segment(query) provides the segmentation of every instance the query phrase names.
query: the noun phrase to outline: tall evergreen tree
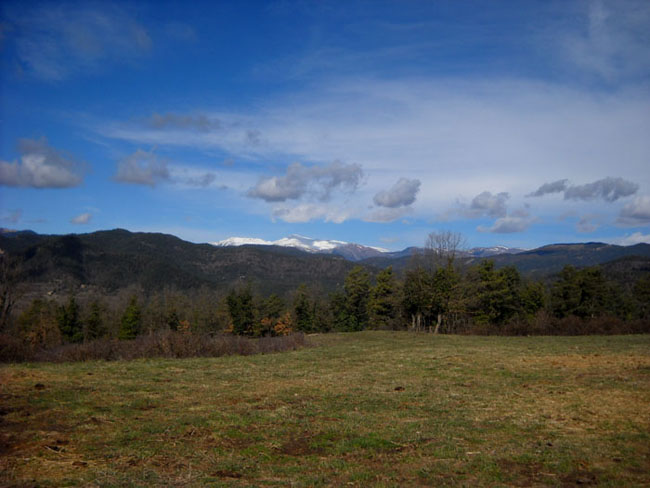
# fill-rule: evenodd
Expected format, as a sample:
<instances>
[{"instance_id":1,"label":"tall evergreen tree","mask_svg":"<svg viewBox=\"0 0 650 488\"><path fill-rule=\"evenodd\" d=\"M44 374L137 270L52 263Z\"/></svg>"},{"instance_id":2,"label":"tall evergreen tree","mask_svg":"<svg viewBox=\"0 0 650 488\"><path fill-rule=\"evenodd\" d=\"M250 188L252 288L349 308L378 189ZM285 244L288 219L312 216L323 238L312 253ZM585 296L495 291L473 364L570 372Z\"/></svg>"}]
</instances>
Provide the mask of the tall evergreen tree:
<instances>
[{"instance_id":1,"label":"tall evergreen tree","mask_svg":"<svg viewBox=\"0 0 650 488\"><path fill-rule=\"evenodd\" d=\"M233 333L240 335L253 335L255 332L255 308L253 302L253 297L250 285L248 285L239 290L232 290L226 298L229 313L233 328Z\"/></svg>"},{"instance_id":2,"label":"tall evergreen tree","mask_svg":"<svg viewBox=\"0 0 650 488\"><path fill-rule=\"evenodd\" d=\"M121 318L120 327L118 338L121 340L128 340L135 339L140 332L142 324L142 314L136 296L132 296L126 309Z\"/></svg>"},{"instance_id":3,"label":"tall evergreen tree","mask_svg":"<svg viewBox=\"0 0 650 488\"><path fill-rule=\"evenodd\" d=\"M57 322L62 336L65 341L73 343L78 343L83 342L83 327L79 315L79 307L73 295L69 297L67 304L59 307L57 318Z\"/></svg>"},{"instance_id":4,"label":"tall evergreen tree","mask_svg":"<svg viewBox=\"0 0 650 488\"><path fill-rule=\"evenodd\" d=\"M102 307L98 301L94 300L91 304L89 313L85 322L86 322L85 336L87 340L92 340L97 339L105 335L106 332L103 317L103 311Z\"/></svg>"},{"instance_id":5,"label":"tall evergreen tree","mask_svg":"<svg viewBox=\"0 0 650 488\"><path fill-rule=\"evenodd\" d=\"M396 327L396 320L398 313L398 289L392 266L389 266L377 275L375 286L371 290L368 306L370 319L370 324L372 328L381 329L391 329Z\"/></svg>"},{"instance_id":6,"label":"tall evergreen tree","mask_svg":"<svg viewBox=\"0 0 650 488\"><path fill-rule=\"evenodd\" d=\"M359 331L365 329L368 324L368 301L370 293L370 279L366 270L360 266L355 266L346 277L344 286L346 295L347 321L347 325L346 329L350 331Z\"/></svg>"},{"instance_id":7,"label":"tall evergreen tree","mask_svg":"<svg viewBox=\"0 0 650 488\"><path fill-rule=\"evenodd\" d=\"M294 300L295 329L304 332L309 332L313 330L313 305L311 302L306 286L302 283L296 292Z\"/></svg>"}]
</instances>

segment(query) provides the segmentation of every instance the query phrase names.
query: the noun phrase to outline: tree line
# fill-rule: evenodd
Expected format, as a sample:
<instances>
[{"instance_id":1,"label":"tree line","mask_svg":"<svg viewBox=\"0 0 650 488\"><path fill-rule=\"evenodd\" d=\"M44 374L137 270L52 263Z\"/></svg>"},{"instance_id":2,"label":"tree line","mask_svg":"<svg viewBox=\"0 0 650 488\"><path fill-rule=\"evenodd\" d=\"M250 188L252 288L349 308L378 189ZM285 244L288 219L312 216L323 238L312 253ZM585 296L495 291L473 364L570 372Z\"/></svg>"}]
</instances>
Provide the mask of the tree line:
<instances>
[{"instance_id":1,"label":"tree line","mask_svg":"<svg viewBox=\"0 0 650 488\"><path fill-rule=\"evenodd\" d=\"M168 290L147 295L141 291L133 291L109 302L99 298L82 303L72 294L62 304L47 298L37 297L16 318L4 313L1 331L34 347L50 347L64 343L82 343L105 337L127 340L162 330L206 334L226 333L251 337L284 336L294 332L315 333L372 329L424 331L435 333L526 334L568 334L650 332L650 275L643 276L625 288L609 280L599 267L578 268L567 266L549 282L526 279L513 266L497 269L490 259L471 264L461 258L462 238L458 233L430 233L423 253L416 255L404 273L398 276L390 266L373 276L365 267L356 266L349 272L340 288L326 295L301 285L290 294L262 296L255 291L251 283L242 283L223 294L207 289L188 294ZM8 308L7 299L0 293L2 309Z\"/></svg>"}]
</instances>

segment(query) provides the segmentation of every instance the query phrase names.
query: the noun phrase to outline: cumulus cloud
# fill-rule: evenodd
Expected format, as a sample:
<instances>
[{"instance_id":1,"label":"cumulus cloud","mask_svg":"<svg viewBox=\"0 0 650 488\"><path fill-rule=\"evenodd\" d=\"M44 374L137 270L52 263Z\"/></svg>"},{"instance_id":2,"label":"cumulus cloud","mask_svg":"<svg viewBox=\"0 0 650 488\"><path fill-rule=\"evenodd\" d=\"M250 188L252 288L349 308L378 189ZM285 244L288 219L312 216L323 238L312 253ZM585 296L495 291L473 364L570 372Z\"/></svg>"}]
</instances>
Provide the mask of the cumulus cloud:
<instances>
[{"instance_id":1,"label":"cumulus cloud","mask_svg":"<svg viewBox=\"0 0 650 488\"><path fill-rule=\"evenodd\" d=\"M541 185L536 191L525 196L528 197L540 197L548 194L564 192L564 200L587 200L602 199L608 202L613 202L621 198L633 195L638 191L639 185L633 182L625 180L620 177L607 177L587 184L579 185L568 185L568 179L563 179Z\"/></svg>"},{"instance_id":2,"label":"cumulus cloud","mask_svg":"<svg viewBox=\"0 0 650 488\"><path fill-rule=\"evenodd\" d=\"M522 232L528 229L534 220L528 217L518 216L511 215L513 216L507 216L497 219L492 226L478 226L477 230L481 232L498 233L513 233Z\"/></svg>"},{"instance_id":3,"label":"cumulus cloud","mask_svg":"<svg viewBox=\"0 0 650 488\"><path fill-rule=\"evenodd\" d=\"M485 191L474 197L466 213L468 217L477 218L482 216L497 217L505 217L506 213L506 202L509 198L509 194L507 192L503 192L493 195L490 191Z\"/></svg>"},{"instance_id":4,"label":"cumulus cloud","mask_svg":"<svg viewBox=\"0 0 650 488\"><path fill-rule=\"evenodd\" d=\"M145 122L148 127L161 130L172 129L194 130L201 132L207 132L213 130L221 129L221 123L218 119L210 118L204 114L192 115L185 115L168 112L164 114L153 113Z\"/></svg>"},{"instance_id":5,"label":"cumulus cloud","mask_svg":"<svg viewBox=\"0 0 650 488\"><path fill-rule=\"evenodd\" d=\"M600 198L608 202L613 202L621 198L633 195L638 191L639 185L635 183L619 178L608 177L588 184L573 186L568 187L564 194L564 199L585 200L592 200Z\"/></svg>"},{"instance_id":6,"label":"cumulus cloud","mask_svg":"<svg viewBox=\"0 0 650 488\"><path fill-rule=\"evenodd\" d=\"M45 138L39 139L19 139L18 149L21 154L20 161L9 162L0 160L0 184L8 186L42 188L64 188L78 186L82 181L81 171L83 166L58 150L50 146Z\"/></svg>"},{"instance_id":7,"label":"cumulus cloud","mask_svg":"<svg viewBox=\"0 0 650 488\"><path fill-rule=\"evenodd\" d=\"M619 215L617 222L618 224L628 226L643 226L650 225L650 196L646 195L636 197L633 201L624 206Z\"/></svg>"},{"instance_id":8,"label":"cumulus cloud","mask_svg":"<svg viewBox=\"0 0 650 488\"><path fill-rule=\"evenodd\" d=\"M282 202L287 200L298 199L309 192L322 201L328 201L334 189L346 189L350 191L355 191L361 180L363 172L360 165L354 164L347 164L337 161L326 166L304 166L299 163L293 163L287 169L285 176L277 177L262 178L255 187L249 189L247 193L249 197L262 199L268 202Z\"/></svg>"},{"instance_id":9,"label":"cumulus cloud","mask_svg":"<svg viewBox=\"0 0 650 488\"><path fill-rule=\"evenodd\" d=\"M326 222L341 223L348 219L352 216L352 210L344 208L333 208L329 206L318 204L305 203L294 206L286 207L279 207L274 210L272 215L274 219L280 219L289 223L303 223L319 219L323 220Z\"/></svg>"},{"instance_id":10,"label":"cumulus cloud","mask_svg":"<svg viewBox=\"0 0 650 488\"><path fill-rule=\"evenodd\" d=\"M401 178L388 190L380 191L375 195L373 200L376 205L390 208L394 208L411 205L415 200L421 185L420 180L416 179L410 180L406 178Z\"/></svg>"},{"instance_id":11,"label":"cumulus cloud","mask_svg":"<svg viewBox=\"0 0 650 488\"><path fill-rule=\"evenodd\" d=\"M82 225L87 224L89 223L92 217L92 213L83 213L81 214L76 216L70 220L70 223L78 225Z\"/></svg>"},{"instance_id":12,"label":"cumulus cloud","mask_svg":"<svg viewBox=\"0 0 650 488\"><path fill-rule=\"evenodd\" d=\"M564 192L567 188L568 179L562 179L549 183L545 183L539 187L536 191L525 196L528 197L539 197L547 194L558 193Z\"/></svg>"},{"instance_id":13,"label":"cumulus cloud","mask_svg":"<svg viewBox=\"0 0 650 488\"><path fill-rule=\"evenodd\" d=\"M136 152L125 158L118 163L117 172L115 176L115 180L121 183L148 185L153 187L160 182L168 180L170 176L166 162L159 159L157 155L151 151L149 152L139 149Z\"/></svg>"},{"instance_id":14,"label":"cumulus cloud","mask_svg":"<svg viewBox=\"0 0 650 488\"><path fill-rule=\"evenodd\" d=\"M15 30L15 55L23 70L39 78L50 80L62 80L73 74L99 68L109 62L118 62L128 59L132 59L149 51L152 45L152 41L145 27L138 23L130 12L116 4L91 2L74 4L46 2L33 4L26 8L7 7L6 12L6 20Z\"/></svg>"}]
</instances>

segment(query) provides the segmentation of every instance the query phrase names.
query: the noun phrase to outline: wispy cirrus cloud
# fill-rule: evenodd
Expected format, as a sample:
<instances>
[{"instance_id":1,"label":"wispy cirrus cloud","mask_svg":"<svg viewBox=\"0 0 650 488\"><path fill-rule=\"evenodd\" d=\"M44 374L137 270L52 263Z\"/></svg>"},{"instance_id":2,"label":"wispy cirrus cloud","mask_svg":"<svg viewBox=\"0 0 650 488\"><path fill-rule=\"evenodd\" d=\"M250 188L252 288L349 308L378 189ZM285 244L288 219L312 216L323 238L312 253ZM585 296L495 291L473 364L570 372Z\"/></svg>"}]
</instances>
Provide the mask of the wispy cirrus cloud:
<instances>
[{"instance_id":1,"label":"wispy cirrus cloud","mask_svg":"<svg viewBox=\"0 0 650 488\"><path fill-rule=\"evenodd\" d=\"M578 69L612 83L617 81L646 75L650 69L650 50L648 50L648 27L650 23L650 4L643 0L599 0L585 3L586 12L580 25L571 24L571 30L566 29L555 33L555 43L559 44L558 54L571 64L572 69Z\"/></svg>"},{"instance_id":2,"label":"wispy cirrus cloud","mask_svg":"<svg viewBox=\"0 0 650 488\"><path fill-rule=\"evenodd\" d=\"M279 206L273 209L272 217L290 223L304 223L316 220L322 220L326 222L341 223L347 220L354 215L354 211L349 208L313 203L301 203L301 204L289 206Z\"/></svg>"},{"instance_id":3,"label":"wispy cirrus cloud","mask_svg":"<svg viewBox=\"0 0 650 488\"><path fill-rule=\"evenodd\" d=\"M132 60L149 52L152 46L152 42L149 32L136 18L132 11L116 3L101 3L45 2L13 5L6 8L6 20L16 33L12 40L13 53L25 72L41 79L58 81L86 71L99 69L105 64Z\"/></svg>"},{"instance_id":4,"label":"wispy cirrus cloud","mask_svg":"<svg viewBox=\"0 0 650 488\"><path fill-rule=\"evenodd\" d=\"M218 119L210 117L204 114L182 114L171 112L167 112L163 114L154 113L144 121L145 125L153 129L166 130L172 129L189 130L195 130L201 132L207 132L220 129L222 124Z\"/></svg>"},{"instance_id":5,"label":"wispy cirrus cloud","mask_svg":"<svg viewBox=\"0 0 650 488\"><path fill-rule=\"evenodd\" d=\"M45 138L35 139L26 139L19 139L18 148L21 155L19 161L8 162L0 160L0 185L19 187L46 188L67 188L77 186L82 182L84 165L76 160L70 155L65 154L61 151L51 146Z\"/></svg>"}]
</instances>

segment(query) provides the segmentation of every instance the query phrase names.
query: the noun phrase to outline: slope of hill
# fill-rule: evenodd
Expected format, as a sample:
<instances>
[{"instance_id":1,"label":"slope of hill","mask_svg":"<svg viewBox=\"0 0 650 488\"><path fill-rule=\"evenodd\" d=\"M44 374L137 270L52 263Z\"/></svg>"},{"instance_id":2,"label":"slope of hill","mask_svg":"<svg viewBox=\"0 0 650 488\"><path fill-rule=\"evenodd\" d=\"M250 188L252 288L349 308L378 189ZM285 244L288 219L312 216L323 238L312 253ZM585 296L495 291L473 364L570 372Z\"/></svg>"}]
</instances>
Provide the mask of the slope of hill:
<instances>
[{"instance_id":1,"label":"slope of hill","mask_svg":"<svg viewBox=\"0 0 650 488\"><path fill-rule=\"evenodd\" d=\"M650 257L650 244L638 244L631 246L621 246L603 243L591 242L590 243L568 244L554 244L515 254L506 254L490 257L495 261L495 265L499 267L512 265L516 267L521 273L536 277L547 276L558 272L566 265L572 265L576 267L584 267L602 264L629 256Z\"/></svg>"},{"instance_id":2,"label":"slope of hill","mask_svg":"<svg viewBox=\"0 0 650 488\"><path fill-rule=\"evenodd\" d=\"M146 291L159 290L167 287L188 290L204 287L225 291L239 283L249 282L262 294L274 292L280 294L294 290L301 282L326 293L340 287L357 260L372 272L390 265L397 271L404 270L420 250L413 248L359 260L366 250L362 249L355 255L358 245L346 243L349 260L337 255L307 251L283 245L256 245L222 246L189 243L171 235L151 233L134 233L119 229L76 235L40 235L27 231L0 233L0 251L20 261L21 279L30 288L42 292L53 291L64 293L83 287L91 287L100 293L113 292L135 285ZM552 276L568 264L579 267L608 263L605 271L619 280L649 272L650 244L640 244L627 247L598 243L580 244L556 244L514 254L503 253L488 255L498 267L513 265L523 274L536 278ZM479 262L485 254L473 250L474 257L460 258L469 265Z\"/></svg>"},{"instance_id":3,"label":"slope of hill","mask_svg":"<svg viewBox=\"0 0 650 488\"><path fill-rule=\"evenodd\" d=\"M93 286L106 291L113 291L132 285L141 286L145 291L173 287L181 289L199 288L203 286L226 289L238 283L250 281L261 293L284 293L304 282L328 291L341 283L354 264L338 256L312 254L289 248L273 246L216 247L209 244L193 244L170 235L150 233L133 233L118 229L87 234L56 236L17 233L11 236L0 235L0 249L20 259L23 279L30 283L48 284L52 289L65 290L84 285Z\"/></svg>"}]
</instances>

